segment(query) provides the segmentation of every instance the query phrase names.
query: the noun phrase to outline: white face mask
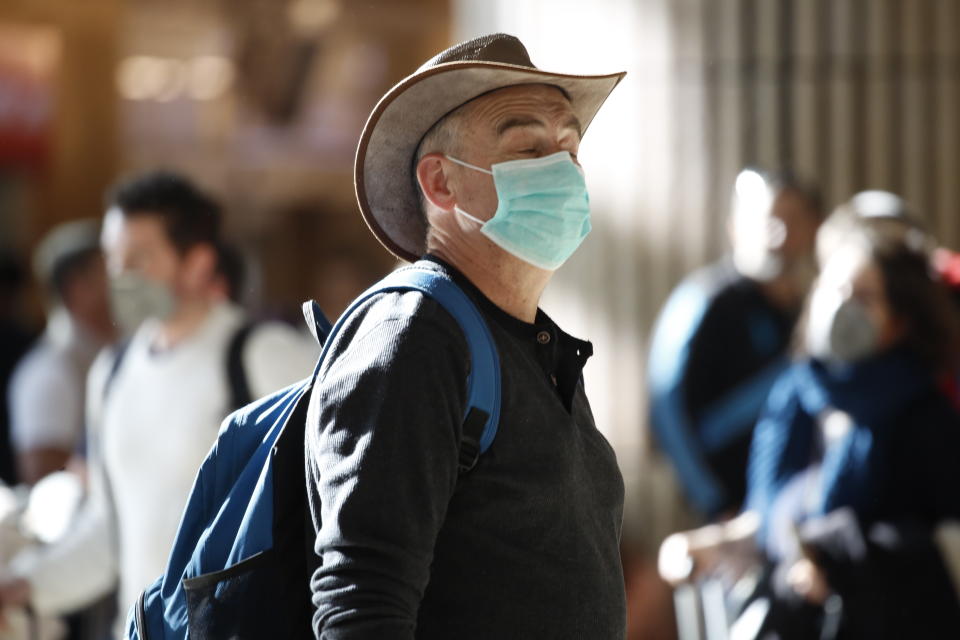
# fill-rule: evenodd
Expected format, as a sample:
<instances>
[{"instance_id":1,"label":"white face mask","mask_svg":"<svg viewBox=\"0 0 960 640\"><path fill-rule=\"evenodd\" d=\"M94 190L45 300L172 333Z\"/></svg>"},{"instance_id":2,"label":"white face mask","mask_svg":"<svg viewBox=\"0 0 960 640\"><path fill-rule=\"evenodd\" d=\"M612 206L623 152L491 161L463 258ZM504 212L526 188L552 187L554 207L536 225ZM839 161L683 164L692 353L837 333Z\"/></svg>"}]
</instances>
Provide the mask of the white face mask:
<instances>
[{"instance_id":1,"label":"white face mask","mask_svg":"<svg viewBox=\"0 0 960 640\"><path fill-rule=\"evenodd\" d=\"M811 356L820 360L838 363L851 363L873 354L877 349L879 334L877 329L862 303L852 298L845 299L836 291L820 289L815 289L811 299L805 339L807 351Z\"/></svg>"},{"instance_id":2,"label":"white face mask","mask_svg":"<svg viewBox=\"0 0 960 640\"><path fill-rule=\"evenodd\" d=\"M149 318L166 319L173 313L176 307L176 299L168 286L153 281L134 271L128 271L111 277L109 290L112 314L116 323L124 335L132 334L143 321Z\"/></svg>"}]
</instances>

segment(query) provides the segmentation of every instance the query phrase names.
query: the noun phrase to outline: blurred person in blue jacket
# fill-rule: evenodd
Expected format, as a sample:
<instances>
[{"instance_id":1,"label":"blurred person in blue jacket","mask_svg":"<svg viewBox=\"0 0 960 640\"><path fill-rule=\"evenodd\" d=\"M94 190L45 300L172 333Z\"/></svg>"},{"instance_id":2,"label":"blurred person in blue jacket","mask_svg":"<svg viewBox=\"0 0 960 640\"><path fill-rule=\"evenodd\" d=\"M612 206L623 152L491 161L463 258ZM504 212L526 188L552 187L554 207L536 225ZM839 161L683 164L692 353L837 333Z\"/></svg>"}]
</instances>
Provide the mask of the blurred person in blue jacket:
<instances>
[{"instance_id":1,"label":"blurred person in blue jacket","mask_svg":"<svg viewBox=\"0 0 960 640\"><path fill-rule=\"evenodd\" d=\"M739 509L745 494L747 457L753 426L772 383L785 366L790 336L803 300L816 273L813 244L824 213L818 193L788 175L745 169L736 180L728 228L732 244L731 255L686 277L672 293L661 312L653 331L648 368L652 428L659 444L674 467L690 504L708 520Z\"/></svg>"},{"instance_id":2,"label":"blurred person in blue jacket","mask_svg":"<svg viewBox=\"0 0 960 640\"><path fill-rule=\"evenodd\" d=\"M960 631L960 604L941 554L934 544L934 528L960 516L960 417L942 388L943 375L957 370L959 324L946 287L931 266L929 238L919 228L864 219L836 242L811 297L800 331L802 351L808 356L790 368L775 385L756 429L749 467L748 509L760 514L759 544L767 557L780 563L782 579L809 607L791 603L770 623L783 638L795 637L802 625L822 626L823 607L833 595L843 610L836 623L838 637L863 638L940 637L940 633Z\"/></svg>"},{"instance_id":3,"label":"blurred person in blue jacket","mask_svg":"<svg viewBox=\"0 0 960 640\"><path fill-rule=\"evenodd\" d=\"M956 370L960 345L957 313L930 259L931 240L918 226L861 216L853 224L831 225L831 247L796 334L800 358L775 383L756 427L750 456L745 513L728 523L672 536L661 547L661 572L669 581L686 580L691 566L695 575L734 575L752 562L763 568L761 586L754 597L768 602L759 637L775 639L953 637L960 628L960 602L951 577L949 547L942 536L943 525L960 518L960 417L941 385L942 375ZM684 555L691 563L677 562Z\"/></svg>"}]
</instances>

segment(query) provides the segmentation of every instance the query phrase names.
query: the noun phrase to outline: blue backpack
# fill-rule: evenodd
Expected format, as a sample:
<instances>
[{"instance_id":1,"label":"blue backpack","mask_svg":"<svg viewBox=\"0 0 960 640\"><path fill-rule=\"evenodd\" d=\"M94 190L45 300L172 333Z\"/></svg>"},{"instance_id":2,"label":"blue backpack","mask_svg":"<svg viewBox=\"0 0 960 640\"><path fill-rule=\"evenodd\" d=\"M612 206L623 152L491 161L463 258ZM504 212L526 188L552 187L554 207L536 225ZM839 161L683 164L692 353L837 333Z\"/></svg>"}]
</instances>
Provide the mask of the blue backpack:
<instances>
[{"instance_id":1,"label":"blue backpack","mask_svg":"<svg viewBox=\"0 0 960 640\"><path fill-rule=\"evenodd\" d=\"M418 290L440 303L459 323L469 346L471 369L467 382L468 399L459 461L461 472L469 471L494 440L499 419L501 386L498 354L488 327L472 301L452 280L440 273L413 266L395 271L361 295L332 327L315 302L304 303L304 314L313 334L323 347L312 376L236 411L225 420L215 444L198 471L164 574L145 590L127 617L127 637L132 640L207 638L312 638L309 578L317 560L311 557L313 527L307 506L304 451L304 431L310 392L335 335L353 311L367 299L382 292Z\"/></svg>"}]
</instances>

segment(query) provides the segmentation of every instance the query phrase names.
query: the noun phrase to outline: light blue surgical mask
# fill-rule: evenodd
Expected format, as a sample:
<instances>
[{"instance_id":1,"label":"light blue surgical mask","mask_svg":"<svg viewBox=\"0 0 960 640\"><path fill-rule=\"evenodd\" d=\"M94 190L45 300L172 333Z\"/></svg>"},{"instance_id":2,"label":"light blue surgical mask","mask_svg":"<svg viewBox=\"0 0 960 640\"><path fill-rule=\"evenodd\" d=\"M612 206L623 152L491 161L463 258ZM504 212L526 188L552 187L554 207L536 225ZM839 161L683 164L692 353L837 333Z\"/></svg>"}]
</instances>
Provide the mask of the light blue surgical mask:
<instances>
[{"instance_id":1,"label":"light blue surgical mask","mask_svg":"<svg viewBox=\"0 0 960 640\"><path fill-rule=\"evenodd\" d=\"M544 157L516 160L493 164L490 171L446 155L449 160L465 167L492 175L498 198L498 207L493 217L484 222L456 206L456 212L481 225L481 232L500 247L515 256L543 269L554 270L560 267L580 245L591 229L589 199L582 169L573 162L569 152L562 151Z\"/></svg>"}]
</instances>

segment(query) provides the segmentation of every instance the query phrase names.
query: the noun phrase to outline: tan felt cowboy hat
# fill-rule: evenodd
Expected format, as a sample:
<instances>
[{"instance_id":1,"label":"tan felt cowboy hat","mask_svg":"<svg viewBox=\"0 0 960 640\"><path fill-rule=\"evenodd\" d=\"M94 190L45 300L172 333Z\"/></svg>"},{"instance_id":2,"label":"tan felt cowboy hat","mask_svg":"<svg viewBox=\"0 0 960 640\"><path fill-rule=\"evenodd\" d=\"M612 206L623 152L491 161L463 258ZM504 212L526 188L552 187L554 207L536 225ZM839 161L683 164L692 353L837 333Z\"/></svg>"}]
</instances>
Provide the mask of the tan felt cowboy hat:
<instances>
[{"instance_id":1,"label":"tan felt cowboy hat","mask_svg":"<svg viewBox=\"0 0 960 640\"><path fill-rule=\"evenodd\" d=\"M440 53L392 88L378 103L368 119L359 142L355 163L355 188L362 215L375 236L395 255L409 261L416 261L426 250L426 225L420 210L420 201L414 175L415 154L420 141L436 122L466 102L497 89L524 84L550 84L565 91L580 122L585 130L608 95L623 77L625 72L596 76L586 76L545 72L534 67L523 44L515 37L504 34L492 34L458 44Z\"/></svg>"}]
</instances>

